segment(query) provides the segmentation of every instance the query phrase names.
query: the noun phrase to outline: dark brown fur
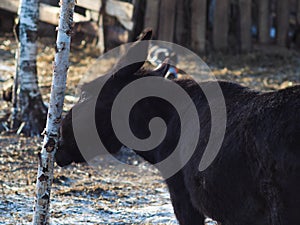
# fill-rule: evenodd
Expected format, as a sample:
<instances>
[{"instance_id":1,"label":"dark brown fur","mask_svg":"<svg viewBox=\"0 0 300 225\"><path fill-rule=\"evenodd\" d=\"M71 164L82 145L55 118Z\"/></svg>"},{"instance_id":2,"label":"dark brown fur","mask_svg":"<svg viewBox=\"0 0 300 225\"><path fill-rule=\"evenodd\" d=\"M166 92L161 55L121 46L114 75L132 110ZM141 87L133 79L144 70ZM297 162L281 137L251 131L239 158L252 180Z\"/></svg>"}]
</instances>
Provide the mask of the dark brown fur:
<instances>
[{"instance_id":1,"label":"dark brown fur","mask_svg":"<svg viewBox=\"0 0 300 225\"><path fill-rule=\"evenodd\" d=\"M231 82L219 81L225 99L227 114L227 122L225 138L219 153L213 163L203 172L198 171L198 167L209 137L211 120L209 107L206 98L197 84L193 80L173 80L178 84L191 96L197 108L201 126L199 141L196 151L189 162L176 174L166 180L176 216L181 225L204 224L205 215L226 225L297 225L300 220L300 196L299 191L300 181L300 86L291 87L283 90L265 93L254 91ZM166 138L157 148L147 152L135 151L146 160L153 164L160 161L168 156L176 146L180 133L179 117L175 110L168 102L154 98L146 98L133 108L130 122L133 133L141 139L149 136L148 124L151 118L158 116L164 119L168 127ZM110 114L111 107L116 94L125 86L134 80L147 76L158 76L157 72L140 70L145 58L140 62L117 71L108 81L101 92L96 105L96 124L100 137L109 151L113 153L118 151L122 145L117 139L112 128ZM57 163L62 166L75 162L84 162L76 143L72 128L72 109L63 120L62 129L62 143L56 155ZM91 97L88 91L83 91L84 96L75 107L80 107ZM97 87L103 78L99 78L87 86L86 90ZM208 87L215 81L209 81L202 84ZM163 67L159 72L163 78L165 71ZM145 34L142 39L149 39L150 34ZM135 50L133 46L128 54L133 54ZM145 56L148 54L145 48ZM126 56L120 61L126 60Z\"/></svg>"}]
</instances>

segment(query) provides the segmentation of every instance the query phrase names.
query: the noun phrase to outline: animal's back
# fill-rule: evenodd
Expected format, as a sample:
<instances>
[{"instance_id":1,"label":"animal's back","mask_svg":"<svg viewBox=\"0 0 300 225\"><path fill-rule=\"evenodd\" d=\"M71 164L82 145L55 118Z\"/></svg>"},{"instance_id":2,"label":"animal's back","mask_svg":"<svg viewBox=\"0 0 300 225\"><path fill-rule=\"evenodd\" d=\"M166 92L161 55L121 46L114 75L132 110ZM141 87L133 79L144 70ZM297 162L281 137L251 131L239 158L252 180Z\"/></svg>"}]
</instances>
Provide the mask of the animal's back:
<instances>
[{"instance_id":1,"label":"animal's back","mask_svg":"<svg viewBox=\"0 0 300 225\"><path fill-rule=\"evenodd\" d=\"M265 93L256 92L229 82L220 82L226 102L227 118L226 133L223 144L217 157L210 167L204 172L198 172L198 166L207 142L208 135L210 131L210 121L202 118L200 141L197 151L189 163L184 169L186 186L191 193L193 204L207 215L228 225L279 224L296 224L299 219L297 212L300 206L298 187L300 180L299 166L300 104L300 85L280 91ZM198 107L203 117L209 117L209 110L206 104L199 103Z\"/></svg>"}]
</instances>

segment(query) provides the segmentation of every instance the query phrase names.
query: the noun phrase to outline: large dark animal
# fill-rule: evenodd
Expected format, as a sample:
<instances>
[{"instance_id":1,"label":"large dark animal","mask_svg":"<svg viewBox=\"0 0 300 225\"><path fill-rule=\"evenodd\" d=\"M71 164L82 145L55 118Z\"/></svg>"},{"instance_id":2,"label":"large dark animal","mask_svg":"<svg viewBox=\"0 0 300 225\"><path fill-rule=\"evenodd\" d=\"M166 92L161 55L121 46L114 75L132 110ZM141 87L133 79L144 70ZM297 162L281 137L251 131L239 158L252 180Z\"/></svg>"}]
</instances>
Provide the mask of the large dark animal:
<instances>
[{"instance_id":1,"label":"large dark animal","mask_svg":"<svg viewBox=\"0 0 300 225\"><path fill-rule=\"evenodd\" d=\"M225 99L227 114L226 134L220 151L213 163L202 173L197 169L209 137L211 121L211 113L205 96L197 84L190 79L172 80L182 87L190 96L197 107L201 128L198 145L194 154L187 164L173 176L166 180L176 216L181 225L204 224L205 216L210 217L218 221L223 225L298 225L300 220L300 194L299 190L300 184L300 85L273 92L260 93L231 82L219 81ZM141 69L147 56L147 47L137 48L142 40L150 39L152 33L148 30L128 51L126 55L118 62L122 65L126 59L142 49L144 58L139 62L118 70L122 66L116 65L114 72L104 86L97 101L95 117L99 135L107 149L113 153L118 151L122 145L117 139L113 131L111 123L111 107L116 96L122 88L133 81L145 76L164 76L168 68L167 64L154 71L150 71ZM164 141L157 148L147 152L135 151L143 158L153 164L167 157L175 147L180 134L179 130L180 122L175 109L166 101L156 98L144 98L133 107L130 118L131 131L139 138L145 138L149 136L148 123L153 116L160 116L166 122L168 129ZM62 124L60 146L56 154L57 165L64 166L74 162L81 162L85 161L77 147L72 128L72 111L76 108L81 107L94 96L89 96L88 87L96 87L105 78L101 77L88 85L82 98L66 116ZM208 81L201 84L208 88L214 81ZM78 117L85 118L84 113ZM163 79L162 82L170 82Z\"/></svg>"}]
</instances>

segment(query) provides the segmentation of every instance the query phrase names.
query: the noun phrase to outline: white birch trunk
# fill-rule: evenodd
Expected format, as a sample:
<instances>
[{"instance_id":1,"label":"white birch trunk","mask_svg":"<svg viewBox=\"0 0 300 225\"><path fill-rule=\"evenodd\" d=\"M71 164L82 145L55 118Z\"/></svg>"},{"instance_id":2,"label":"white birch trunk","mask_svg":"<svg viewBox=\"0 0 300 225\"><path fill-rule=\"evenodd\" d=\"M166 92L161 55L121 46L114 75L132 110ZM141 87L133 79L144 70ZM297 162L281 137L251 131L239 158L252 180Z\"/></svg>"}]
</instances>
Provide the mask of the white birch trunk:
<instances>
[{"instance_id":1,"label":"white birch trunk","mask_svg":"<svg viewBox=\"0 0 300 225\"><path fill-rule=\"evenodd\" d=\"M39 159L39 164L36 188L36 196L33 219L33 225L42 225L49 224L49 211L51 187L53 179L54 156L56 151L59 135L59 129L63 105L67 73L69 65L69 54L70 50L71 32L73 21L73 14L75 5L74 0L61 0L60 17L56 45L57 51L55 55L52 86L51 91L50 103L45 131L43 146Z\"/></svg>"},{"instance_id":2,"label":"white birch trunk","mask_svg":"<svg viewBox=\"0 0 300 225\"><path fill-rule=\"evenodd\" d=\"M18 114L18 95L19 77L19 49L17 49L15 55L15 64L16 62L15 68L16 68L14 76L14 81L12 89L12 106L10 118L10 128L12 129L16 129L19 123ZM16 38L17 40L17 37Z\"/></svg>"},{"instance_id":3,"label":"white birch trunk","mask_svg":"<svg viewBox=\"0 0 300 225\"><path fill-rule=\"evenodd\" d=\"M103 13L100 11L98 22L98 41L97 45L99 49L101 55L102 54L103 54L105 50L105 45L104 32Z\"/></svg>"},{"instance_id":4,"label":"white birch trunk","mask_svg":"<svg viewBox=\"0 0 300 225\"><path fill-rule=\"evenodd\" d=\"M44 126L46 115L46 108L44 104L39 90L38 83L36 62L37 48L37 27L39 15L39 0L20 0L19 13L19 62L16 74L15 86L18 82L18 75L19 77L20 84L18 88L18 116L13 115L13 120L17 119L19 123L13 122L14 126L24 122L23 132L28 135L33 136L40 134ZM15 114L16 110L17 109L13 109Z\"/></svg>"}]
</instances>

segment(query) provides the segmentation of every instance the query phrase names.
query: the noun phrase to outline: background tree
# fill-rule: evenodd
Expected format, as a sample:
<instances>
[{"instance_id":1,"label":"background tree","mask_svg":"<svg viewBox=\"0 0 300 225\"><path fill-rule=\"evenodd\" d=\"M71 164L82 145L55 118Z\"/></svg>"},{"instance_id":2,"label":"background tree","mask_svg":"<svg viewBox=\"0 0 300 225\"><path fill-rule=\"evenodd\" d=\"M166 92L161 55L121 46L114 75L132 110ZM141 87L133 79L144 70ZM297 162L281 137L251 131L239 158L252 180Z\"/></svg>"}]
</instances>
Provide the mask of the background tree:
<instances>
[{"instance_id":1,"label":"background tree","mask_svg":"<svg viewBox=\"0 0 300 225\"><path fill-rule=\"evenodd\" d=\"M47 109L43 102L41 94L39 90L38 83L36 60L37 52L38 48L36 43L38 35L37 36L39 13L39 0L20 0L19 13L19 57L15 57L19 59L15 78L14 86L13 90L18 90L14 97L14 103L13 113L11 118L12 122L12 128L15 129L19 127L19 131L31 136L39 135L44 127Z\"/></svg>"},{"instance_id":2,"label":"background tree","mask_svg":"<svg viewBox=\"0 0 300 225\"><path fill-rule=\"evenodd\" d=\"M62 116L64 97L66 86L66 81L69 64L69 58L71 37L70 36L72 32L73 22L73 16L75 4L73 0L61 0L60 19L58 29L58 34L56 44L56 52L55 57L51 92L49 109L47 118L47 122L44 135L43 147L39 159L39 163L36 188L35 210L33 218L33 225L44 225L49 224L49 211L51 187L52 186L53 178L54 156L58 145L59 129Z\"/></svg>"}]
</instances>

